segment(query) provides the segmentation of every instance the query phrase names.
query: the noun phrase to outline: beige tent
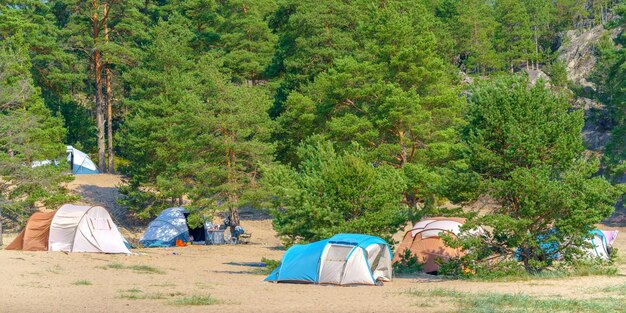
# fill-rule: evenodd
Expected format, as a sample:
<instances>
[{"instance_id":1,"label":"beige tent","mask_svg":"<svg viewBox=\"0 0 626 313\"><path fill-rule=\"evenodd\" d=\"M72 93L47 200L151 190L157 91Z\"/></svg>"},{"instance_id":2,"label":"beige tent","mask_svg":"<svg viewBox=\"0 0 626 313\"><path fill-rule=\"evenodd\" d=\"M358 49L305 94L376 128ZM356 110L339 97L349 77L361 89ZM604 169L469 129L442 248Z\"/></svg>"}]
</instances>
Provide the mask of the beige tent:
<instances>
[{"instance_id":1,"label":"beige tent","mask_svg":"<svg viewBox=\"0 0 626 313\"><path fill-rule=\"evenodd\" d=\"M130 253L120 232L105 208L98 206L82 206L66 204L54 212L46 213L35 213L29 220L24 230L6 249L21 250L41 250L75 252Z\"/></svg>"},{"instance_id":2,"label":"beige tent","mask_svg":"<svg viewBox=\"0 0 626 313\"><path fill-rule=\"evenodd\" d=\"M423 272L430 273L438 271L439 267L436 261L440 258L444 260L448 260L453 257L459 257L463 255L462 249L447 247L440 236L441 233L447 233L455 236L459 235L461 226L465 222L465 218L434 217L430 217L422 220L415 224L410 231L406 232L405 236L396 250L394 258L394 262L398 261L400 256L408 248L413 255L417 257L419 262L424 262Z\"/></svg>"}]
</instances>

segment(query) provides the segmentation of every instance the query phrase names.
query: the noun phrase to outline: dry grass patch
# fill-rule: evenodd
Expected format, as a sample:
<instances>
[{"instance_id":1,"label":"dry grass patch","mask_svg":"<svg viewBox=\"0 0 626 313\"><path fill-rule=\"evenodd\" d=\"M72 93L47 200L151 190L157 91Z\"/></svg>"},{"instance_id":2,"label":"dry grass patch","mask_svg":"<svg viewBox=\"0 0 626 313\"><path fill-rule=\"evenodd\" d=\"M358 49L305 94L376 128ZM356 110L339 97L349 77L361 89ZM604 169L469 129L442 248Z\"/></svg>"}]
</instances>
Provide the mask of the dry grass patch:
<instances>
[{"instance_id":1,"label":"dry grass patch","mask_svg":"<svg viewBox=\"0 0 626 313\"><path fill-rule=\"evenodd\" d=\"M446 302L452 302L458 312L543 312L547 313L560 312L595 312L599 313L610 312L622 312L626 303L626 298L622 297L611 297L580 299L570 299L557 296L542 298L531 296L525 294L487 293L470 293L438 288L426 291L411 291L410 294L422 298L440 298Z\"/></svg>"},{"instance_id":2,"label":"dry grass patch","mask_svg":"<svg viewBox=\"0 0 626 313\"><path fill-rule=\"evenodd\" d=\"M59 265L55 265L55 266L50 267L46 269L46 273L47 272L55 274L59 274L63 272L64 270L64 268Z\"/></svg>"},{"instance_id":3,"label":"dry grass patch","mask_svg":"<svg viewBox=\"0 0 626 313\"><path fill-rule=\"evenodd\" d=\"M176 287L177 285L173 283L168 282L168 283L153 284L149 286L156 287Z\"/></svg>"},{"instance_id":4,"label":"dry grass patch","mask_svg":"<svg viewBox=\"0 0 626 313\"><path fill-rule=\"evenodd\" d=\"M144 299L155 300L170 299L176 297L184 295L183 293L179 292L145 292L140 289L136 288L121 290L117 291L120 293L119 298L125 299L136 300L146 300Z\"/></svg>"},{"instance_id":5,"label":"dry grass patch","mask_svg":"<svg viewBox=\"0 0 626 313\"><path fill-rule=\"evenodd\" d=\"M108 270L106 269L123 269L132 270L139 273L156 274L165 274L165 271L152 266L144 265L131 265L127 266L123 264L119 263L110 263L103 266L97 266L96 268Z\"/></svg>"},{"instance_id":6,"label":"dry grass patch","mask_svg":"<svg viewBox=\"0 0 626 313\"><path fill-rule=\"evenodd\" d=\"M626 295L626 282L625 284L612 286L603 288L602 287L601 291L606 292L613 293L617 293L620 295Z\"/></svg>"},{"instance_id":7,"label":"dry grass patch","mask_svg":"<svg viewBox=\"0 0 626 313\"><path fill-rule=\"evenodd\" d=\"M72 285L83 286L92 285L92 283L88 280L77 280L73 282L72 281Z\"/></svg>"},{"instance_id":8,"label":"dry grass patch","mask_svg":"<svg viewBox=\"0 0 626 313\"><path fill-rule=\"evenodd\" d=\"M215 298L210 295L202 296L198 295L194 295L190 297L176 299L170 302L170 303L174 305L189 306L201 306L212 305L221 303L221 301Z\"/></svg>"},{"instance_id":9,"label":"dry grass patch","mask_svg":"<svg viewBox=\"0 0 626 313\"><path fill-rule=\"evenodd\" d=\"M165 271L162 270L151 266L145 265L132 265L125 268L133 270L141 273L160 274L165 274Z\"/></svg>"}]
</instances>

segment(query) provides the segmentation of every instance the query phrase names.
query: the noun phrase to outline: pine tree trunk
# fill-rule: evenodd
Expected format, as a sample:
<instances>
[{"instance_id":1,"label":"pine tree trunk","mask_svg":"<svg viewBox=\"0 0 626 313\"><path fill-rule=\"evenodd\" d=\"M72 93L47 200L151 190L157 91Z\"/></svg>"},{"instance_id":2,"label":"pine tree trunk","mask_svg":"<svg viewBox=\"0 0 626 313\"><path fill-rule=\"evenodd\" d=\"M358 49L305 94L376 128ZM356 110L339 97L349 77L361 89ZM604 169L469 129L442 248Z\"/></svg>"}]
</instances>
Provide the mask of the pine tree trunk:
<instances>
[{"instance_id":1,"label":"pine tree trunk","mask_svg":"<svg viewBox=\"0 0 626 313\"><path fill-rule=\"evenodd\" d=\"M537 34L537 28L535 25L535 70L539 70L539 34Z\"/></svg>"},{"instance_id":2,"label":"pine tree trunk","mask_svg":"<svg viewBox=\"0 0 626 313\"><path fill-rule=\"evenodd\" d=\"M93 64L95 80L95 92L96 112L97 134L98 162L98 168L100 172L106 172L106 161L105 140L104 109L102 87L102 58L101 51L95 47L97 46L99 34L98 5L97 0L92 0L92 7L94 11L92 16L94 48L93 57Z\"/></svg>"},{"instance_id":3,"label":"pine tree trunk","mask_svg":"<svg viewBox=\"0 0 626 313\"><path fill-rule=\"evenodd\" d=\"M2 219L2 209L0 206L0 246L4 245L3 244L3 236Z\"/></svg>"},{"instance_id":4,"label":"pine tree trunk","mask_svg":"<svg viewBox=\"0 0 626 313\"><path fill-rule=\"evenodd\" d=\"M112 95L111 84L112 74L110 69L110 65L107 63L105 67L106 102L107 114L107 137L108 167L108 173L115 173L114 166L113 138L112 121ZM104 23L104 33L105 43L109 43L109 33L108 24L106 20ZM108 10L107 3L103 3L105 14L103 15L108 16Z\"/></svg>"},{"instance_id":5,"label":"pine tree trunk","mask_svg":"<svg viewBox=\"0 0 626 313\"><path fill-rule=\"evenodd\" d=\"M400 167L404 167L407 161L407 149L406 145L404 141L404 131L399 131L398 133L400 149L400 163L401 161Z\"/></svg>"},{"instance_id":6,"label":"pine tree trunk","mask_svg":"<svg viewBox=\"0 0 626 313\"><path fill-rule=\"evenodd\" d=\"M237 183L237 178L235 170L236 164L236 155L234 150L231 147L227 152L227 167L228 175L227 180L229 185L231 185L232 190L229 191L228 198L229 205L230 227L231 234L235 235L235 228L240 225L240 217L238 211L238 195L235 186ZM230 137L225 141L234 144L235 140L234 132L231 132L228 137Z\"/></svg>"},{"instance_id":7,"label":"pine tree trunk","mask_svg":"<svg viewBox=\"0 0 626 313\"><path fill-rule=\"evenodd\" d=\"M235 205L231 205L229 209L230 223L230 230L232 235L236 234L235 233L235 228L240 225L240 215L239 217L238 209Z\"/></svg>"},{"instance_id":8,"label":"pine tree trunk","mask_svg":"<svg viewBox=\"0 0 626 313\"><path fill-rule=\"evenodd\" d=\"M112 118L112 103L111 96L112 98L111 89L111 71L108 65L106 67L106 95L107 117L107 135L108 169L108 173L114 173L114 160L113 141Z\"/></svg>"}]
</instances>

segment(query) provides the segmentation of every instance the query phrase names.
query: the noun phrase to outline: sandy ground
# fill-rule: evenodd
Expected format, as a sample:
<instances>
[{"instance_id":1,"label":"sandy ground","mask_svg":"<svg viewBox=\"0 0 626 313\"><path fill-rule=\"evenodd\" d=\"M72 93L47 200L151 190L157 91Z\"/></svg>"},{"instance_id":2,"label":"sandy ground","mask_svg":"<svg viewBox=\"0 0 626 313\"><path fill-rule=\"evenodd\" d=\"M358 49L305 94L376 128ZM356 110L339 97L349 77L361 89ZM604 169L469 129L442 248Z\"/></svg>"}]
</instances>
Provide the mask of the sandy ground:
<instances>
[{"instance_id":1,"label":"sandy ground","mask_svg":"<svg viewBox=\"0 0 626 313\"><path fill-rule=\"evenodd\" d=\"M118 191L118 187L124 183L120 175L98 174L96 175L77 175L74 180L66 185L69 190L80 195L83 198L78 202L82 204L99 205L107 208L112 215L120 222L123 224L126 210L117 203L117 200L122 196Z\"/></svg>"},{"instance_id":2,"label":"sandy ground","mask_svg":"<svg viewBox=\"0 0 626 313\"><path fill-rule=\"evenodd\" d=\"M449 311L454 309L451 304L438 302L434 307L423 307L431 301L407 293L412 290L425 290L441 288L472 292L522 293L542 297L562 296L569 298L586 298L591 293L605 287L625 284L626 266L620 264L620 275L612 277L589 277L521 282L475 282L455 280L449 281L432 278L397 278L381 287L346 287L263 283L264 276L253 273L258 267L250 266L264 258L279 259L284 252L278 248L279 242L274 236L269 219L257 221L244 221L244 226L253 233L252 243L246 245L202 246L162 249L135 249L133 255L79 254L67 254L59 252L28 252L0 250L0 312L190 312L231 310L241 312L381 312ZM209 306L178 306L171 303L176 299L197 295L202 296L209 294L219 300L220 304ZM125 268L108 268L115 263L125 266L148 265L163 273L144 273ZM163 299L127 299L122 296L132 294L124 290L138 289L137 295ZM626 251L626 229L621 227L622 235L615 244L622 251ZM87 280L92 285L74 285L78 280ZM9 242L12 236L6 236L4 242Z\"/></svg>"},{"instance_id":3,"label":"sandy ground","mask_svg":"<svg viewBox=\"0 0 626 313\"><path fill-rule=\"evenodd\" d=\"M250 312L447 312L455 309L452 303L439 299L424 299L408 292L441 288L472 292L522 293L540 297L587 298L601 288L626 284L626 264L621 261L619 275L611 277L593 277L515 282L477 282L457 280L442 280L435 277L397 278L381 287L372 286L348 287L267 283L263 281L265 276L254 273L261 258L280 259L284 253L271 227L271 220L243 220L243 227L252 234L251 244L245 245L199 246L162 249L134 249L132 255L82 254L69 254L58 252L29 252L0 250L0 312L217 312L221 311ZM183 306L172 304L177 299L194 296L210 295L219 300L218 304L207 306ZM614 245L621 250L622 260L626 251L626 227L603 227L603 229L619 229L621 233ZM134 265L146 265L161 273L142 272L127 268ZM7 245L16 234L5 234L4 241ZM149 299L127 299L131 295ZM76 284L79 280L89 284Z\"/></svg>"}]
</instances>

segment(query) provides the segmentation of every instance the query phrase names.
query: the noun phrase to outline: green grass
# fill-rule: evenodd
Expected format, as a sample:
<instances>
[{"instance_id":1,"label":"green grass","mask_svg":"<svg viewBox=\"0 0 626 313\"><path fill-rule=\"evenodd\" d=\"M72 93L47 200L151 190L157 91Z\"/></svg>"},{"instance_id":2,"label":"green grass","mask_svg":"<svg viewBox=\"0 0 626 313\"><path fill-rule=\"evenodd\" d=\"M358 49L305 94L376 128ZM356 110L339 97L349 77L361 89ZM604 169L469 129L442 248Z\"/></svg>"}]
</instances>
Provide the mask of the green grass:
<instances>
[{"instance_id":1,"label":"green grass","mask_svg":"<svg viewBox=\"0 0 626 313\"><path fill-rule=\"evenodd\" d=\"M207 289L216 288L214 287L220 285L219 283L211 282L195 282L194 284L196 288L203 289Z\"/></svg>"},{"instance_id":2,"label":"green grass","mask_svg":"<svg viewBox=\"0 0 626 313\"><path fill-rule=\"evenodd\" d=\"M611 297L595 298L591 297L584 299L569 299L560 297L542 298L521 294L493 293L470 293L438 288L426 291L411 291L410 294L421 298L440 298L440 303L454 303L457 312L551 312L624 312L624 306L626 306L626 298Z\"/></svg>"},{"instance_id":3,"label":"green grass","mask_svg":"<svg viewBox=\"0 0 626 313\"><path fill-rule=\"evenodd\" d=\"M74 285L92 285L92 283L88 280L77 280L72 283Z\"/></svg>"},{"instance_id":4,"label":"green grass","mask_svg":"<svg viewBox=\"0 0 626 313\"><path fill-rule=\"evenodd\" d=\"M98 266L95 268L104 269L123 269L132 270L139 273L156 274L165 274L165 271L151 266L145 265L131 265L127 266L123 264L119 263L112 263L102 266Z\"/></svg>"},{"instance_id":5,"label":"green grass","mask_svg":"<svg viewBox=\"0 0 626 313\"><path fill-rule=\"evenodd\" d=\"M625 284L607 287L600 289L604 292L617 293L621 295L622 295L626 294L626 282Z\"/></svg>"},{"instance_id":6,"label":"green grass","mask_svg":"<svg viewBox=\"0 0 626 313\"><path fill-rule=\"evenodd\" d=\"M144 293L141 289L135 288L123 290L118 290L119 294L120 292L119 298L133 300L146 300L144 299L155 300L170 299L176 297L184 295L183 293L179 292L148 292Z\"/></svg>"},{"instance_id":7,"label":"green grass","mask_svg":"<svg viewBox=\"0 0 626 313\"><path fill-rule=\"evenodd\" d=\"M126 267L123 264L119 263L109 263L111 264L107 264L106 267L112 269L123 269Z\"/></svg>"},{"instance_id":8,"label":"green grass","mask_svg":"<svg viewBox=\"0 0 626 313\"><path fill-rule=\"evenodd\" d=\"M617 267L610 265L603 265L591 263L580 263L568 268L545 270L543 272L536 274L530 274L524 271L516 272L507 272L495 271L485 275L480 275L468 278L470 280L474 281L505 282L530 281L546 279L558 279L575 277L596 276L614 276L618 274L618 270Z\"/></svg>"},{"instance_id":9,"label":"green grass","mask_svg":"<svg viewBox=\"0 0 626 313\"><path fill-rule=\"evenodd\" d=\"M194 296L176 299L170 302L174 305L189 306L201 306L212 305L221 303L221 301L212 297L211 295L202 296L196 295L194 295Z\"/></svg>"},{"instance_id":10,"label":"green grass","mask_svg":"<svg viewBox=\"0 0 626 313\"><path fill-rule=\"evenodd\" d=\"M166 272L162 270L151 266L145 265L130 265L132 266L127 266L127 269L129 269L133 270L137 272L144 273L159 274L163 274Z\"/></svg>"},{"instance_id":11,"label":"green grass","mask_svg":"<svg viewBox=\"0 0 626 313\"><path fill-rule=\"evenodd\" d=\"M47 268L46 271L50 273L59 274L63 272L64 270L64 268L59 265L55 265L55 266Z\"/></svg>"},{"instance_id":12,"label":"green grass","mask_svg":"<svg viewBox=\"0 0 626 313\"><path fill-rule=\"evenodd\" d=\"M166 294L158 292L156 293L149 293L135 292L132 292L128 293L122 293L120 294L120 298L124 299L135 300L142 300L147 299L154 300L167 299L168 297Z\"/></svg>"},{"instance_id":13,"label":"green grass","mask_svg":"<svg viewBox=\"0 0 626 313\"><path fill-rule=\"evenodd\" d=\"M153 284L149 286L158 287L175 287L176 285L176 284L168 282L169 283L165 283Z\"/></svg>"},{"instance_id":14,"label":"green grass","mask_svg":"<svg viewBox=\"0 0 626 313\"><path fill-rule=\"evenodd\" d=\"M268 275L273 272L273 271L276 267L280 266L281 262L280 260L271 259L263 257L262 256L261 262L267 265L265 267L261 267L255 268L249 272L252 274L259 275Z\"/></svg>"}]
</instances>

